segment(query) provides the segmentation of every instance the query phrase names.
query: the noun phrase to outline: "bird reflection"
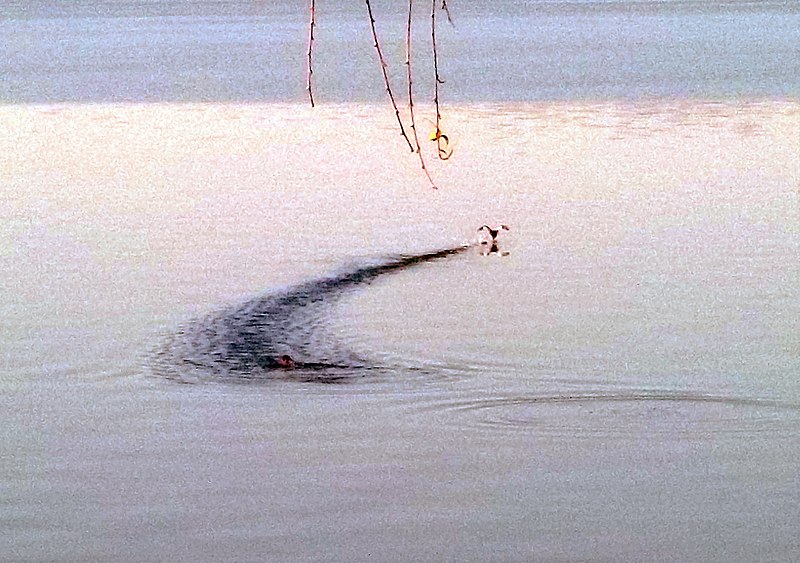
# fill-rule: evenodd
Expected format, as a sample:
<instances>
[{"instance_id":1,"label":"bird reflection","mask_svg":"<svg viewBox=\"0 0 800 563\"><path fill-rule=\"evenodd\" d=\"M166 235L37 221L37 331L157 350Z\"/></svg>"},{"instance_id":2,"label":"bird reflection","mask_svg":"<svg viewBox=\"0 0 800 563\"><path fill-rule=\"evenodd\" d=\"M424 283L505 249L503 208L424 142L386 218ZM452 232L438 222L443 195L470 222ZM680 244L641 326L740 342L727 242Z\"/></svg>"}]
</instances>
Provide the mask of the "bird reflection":
<instances>
[{"instance_id":1,"label":"bird reflection","mask_svg":"<svg viewBox=\"0 0 800 563\"><path fill-rule=\"evenodd\" d=\"M496 241L493 241L487 250L488 243L485 247L484 245L481 254L483 256L495 255L502 256L508 256L510 253L507 251L502 251L500 250Z\"/></svg>"},{"instance_id":2,"label":"bird reflection","mask_svg":"<svg viewBox=\"0 0 800 563\"><path fill-rule=\"evenodd\" d=\"M493 228L485 224L478 229L478 232L486 231L491 238L491 241L487 240L481 240L482 249L481 254L484 256L494 255L507 256L509 252L500 250L497 239L499 234L502 230L510 230L508 226L504 224L497 228Z\"/></svg>"}]
</instances>

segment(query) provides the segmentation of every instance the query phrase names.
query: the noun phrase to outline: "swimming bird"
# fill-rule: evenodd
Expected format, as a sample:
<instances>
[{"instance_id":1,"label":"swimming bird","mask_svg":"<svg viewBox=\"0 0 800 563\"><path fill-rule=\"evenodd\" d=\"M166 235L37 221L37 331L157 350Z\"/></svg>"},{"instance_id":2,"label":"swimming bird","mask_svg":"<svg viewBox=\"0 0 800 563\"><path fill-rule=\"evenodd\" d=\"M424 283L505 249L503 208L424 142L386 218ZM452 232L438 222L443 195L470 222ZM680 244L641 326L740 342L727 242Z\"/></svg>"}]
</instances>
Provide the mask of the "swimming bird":
<instances>
[{"instance_id":1,"label":"swimming bird","mask_svg":"<svg viewBox=\"0 0 800 563\"><path fill-rule=\"evenodd\" d=\"M503 224L498 229L494 229L487 225L484 225L478 229L478 233L485 229L492 238L492 244L496 244L497 236L501 230L506 230L506 231L510 230L508 226ZM482 244L488 244L488 241L482 241Z\"/></svg>"}]
</instances>

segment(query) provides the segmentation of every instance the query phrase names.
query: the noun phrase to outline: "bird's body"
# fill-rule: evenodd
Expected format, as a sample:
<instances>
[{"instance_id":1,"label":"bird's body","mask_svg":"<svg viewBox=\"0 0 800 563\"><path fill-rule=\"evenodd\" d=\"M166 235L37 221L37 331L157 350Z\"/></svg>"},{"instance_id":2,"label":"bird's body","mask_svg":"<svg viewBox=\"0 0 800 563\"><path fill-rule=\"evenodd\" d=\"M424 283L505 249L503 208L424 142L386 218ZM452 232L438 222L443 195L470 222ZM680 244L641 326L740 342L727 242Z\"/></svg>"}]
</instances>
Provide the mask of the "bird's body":
<instances>
[{"instance_id":1,"label":"bird's body","mask_svg":"<svg viewBox=\"0 0 800 563\"><path fill-rule=\"evenodd\" d=\"M477 230L480 232L486 230L491 237L492 241L492 245L496 243L497 237L501 230L506 230L506 231L510 230L508 226L502 225L498 228L494 229L487 225L483 225ZM487 241L483 241L482 245L483 244L487 244Z\"/></svg>"}]
</instances>

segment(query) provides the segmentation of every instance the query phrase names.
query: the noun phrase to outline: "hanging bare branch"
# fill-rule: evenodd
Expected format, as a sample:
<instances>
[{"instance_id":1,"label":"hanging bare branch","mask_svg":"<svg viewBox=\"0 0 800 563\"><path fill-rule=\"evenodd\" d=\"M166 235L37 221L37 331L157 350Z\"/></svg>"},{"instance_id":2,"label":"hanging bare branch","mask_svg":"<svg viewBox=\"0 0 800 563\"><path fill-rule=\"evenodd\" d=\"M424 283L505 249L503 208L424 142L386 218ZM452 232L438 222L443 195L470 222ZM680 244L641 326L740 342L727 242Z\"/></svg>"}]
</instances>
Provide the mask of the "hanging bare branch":
<instances>
[{"instance_id":1,"label":"hanging bare branch","mask_svg":"<svg viewBox=\"0 0 800 563\"><path fill-rule=\"evenodd\" d=\"M411 152L416 152L422 169L432 188L437 189L427 166L421 147L417 128L413 94L412 48L413 0L408 0L408 13L406 33L406 56L409 120L413 135L413 143L407 131L390 84L388 66L379 41L371 3L371 0L365 0L374 44L384 80L385 88L391 102L400 131ZM446 0L431 0L431 42L433 54L434 79L434 98L436 117L436 129L430 136L431 141L436 141L438 159L448 160L452 153L448 137L442 132L439 86L444 83L439 74L439 59L438 55L436 11L440 9L445 12L449 22L453 24ZM307 81L306 88L311 107L315 106L313 90L313 78L314 48L316 21L316 0L310 0L309 12L307 62Z\"/></svg>"},{"instance_id":2,"label":"hanging bare branch","mask_svg":"<svg viewBox=\"0 0 800 563\"><path fill-rule=\"evenodd\" d=\"M419 158L421 166L433 189L437 188L428 170L423 156L421 150L415 120L413 97L413 88L411 56L412 40L412 20L413 0L409 0L408 5L408 12L406 42L406 58L407 74L408 96L408 102L411 125L415 146L415 151Z\"/></svg>"},{"instance_id":3,"label":"hanging bare branch","mask_svg":"<svg viewBox=\"0 0 800 563\"><path fill-rule=\"evenodd\" d=\"M312 89L312 76L313 72L312 59L314 37L315 19L315 0L311 0L310 10L309 36L307 58L307 90L311 106L315 106Z\"/></svg>"},{"instance_id":4,"label":"hanging bare branch","mask_svg":"<svg viewBox=\"0 0 800 563\"><path fill-rule=\"evenodd\" d=\"M439 95L439 86L444 83L440 78L438 66L438 57L436 37L436 16L437 0L432 0L431 17L431 30L434 72L435 76L434 85L435 119L435 131L430 138L437 142L437 154L440 160L448 160L452 154L448 137L441 131L441 119Z\"/></svg>"},{"instance_id":5,"label":"hanging bare branch","mask_svg":"<svg viewBox=\"0 0 800 563\"><path fill-rule=\"evenodd\" d=\"M377 52L382 71L387 92L396 116L400 129L402 135L408 145L409 148L413 153L414 149L405 131L398 107L391 89L387 69L387 64L383 56L378 38L374 19L370 2L369 0L365 0L369 16L372 33L374 41L374 46Z\"/></svg>"}]
</instances>

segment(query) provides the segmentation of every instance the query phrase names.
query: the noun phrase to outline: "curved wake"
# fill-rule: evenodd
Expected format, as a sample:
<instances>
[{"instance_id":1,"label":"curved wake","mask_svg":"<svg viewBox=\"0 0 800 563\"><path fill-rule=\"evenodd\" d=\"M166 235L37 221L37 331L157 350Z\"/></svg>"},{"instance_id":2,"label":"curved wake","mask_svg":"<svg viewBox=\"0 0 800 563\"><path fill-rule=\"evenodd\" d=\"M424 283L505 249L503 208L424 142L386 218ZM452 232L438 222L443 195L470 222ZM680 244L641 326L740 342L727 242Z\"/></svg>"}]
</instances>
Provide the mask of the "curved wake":
<instances>
[{"instance_id":1,"label":"curved wake","mask_svg":"<svg viewBox=\"0 0 800 563\"><path fill-rule=\"evenodd\" d=\"M187 383L217 379L254 380L281 377L308 381L335 382L381 368L345 349L326 330L326 314L329 307L341 297L385 274L406 269L416 265L450 256L465 251L469 246L464 245L430 252L388 259L376 264L366 265L329 277L309 281L280 292L258 297L215 314L189 322L167 340L154 356L153 367L157 375ZM283 354L289 355L298 363L295 369L283 369L275 361Z\"/></svg>"}]
</instances>

